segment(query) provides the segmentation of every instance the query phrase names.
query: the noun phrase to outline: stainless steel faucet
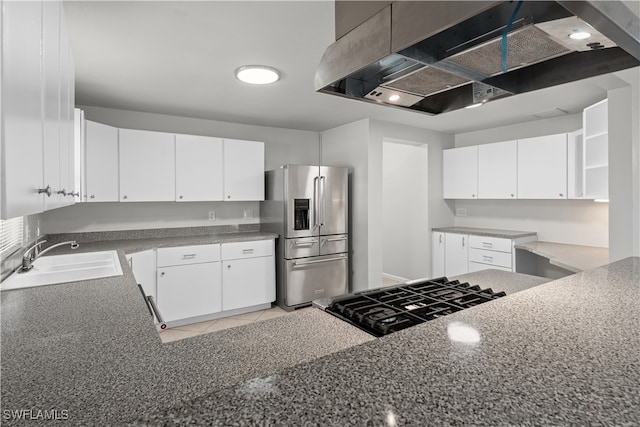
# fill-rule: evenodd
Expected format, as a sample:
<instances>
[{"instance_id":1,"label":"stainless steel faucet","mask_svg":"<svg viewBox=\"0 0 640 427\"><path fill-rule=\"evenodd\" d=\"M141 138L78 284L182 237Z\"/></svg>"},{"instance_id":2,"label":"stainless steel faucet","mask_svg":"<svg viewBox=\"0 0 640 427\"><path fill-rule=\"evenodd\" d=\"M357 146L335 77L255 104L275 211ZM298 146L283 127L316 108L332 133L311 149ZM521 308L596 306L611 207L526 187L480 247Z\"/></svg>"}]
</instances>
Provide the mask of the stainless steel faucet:
<instances>
[{"instance_id":1,"label":"stainless steel faucet","mask_svg":"<svg viewBox=\"0 0 640 427\"><path fill-rule=\"evenodd\" d=\"M33 263L36 259L45 254L51 250L57 247L69 244L72 250L78 249L79 245L76 241L68 241L59 243L51 246L42 251L39 251L38 247L47 241L43 240L44 241L37 242L32 246L28 249L25 252L22 259L22 266L18 272L21 273L27 272L33 268Z\"/></svg>"}]
</instances>

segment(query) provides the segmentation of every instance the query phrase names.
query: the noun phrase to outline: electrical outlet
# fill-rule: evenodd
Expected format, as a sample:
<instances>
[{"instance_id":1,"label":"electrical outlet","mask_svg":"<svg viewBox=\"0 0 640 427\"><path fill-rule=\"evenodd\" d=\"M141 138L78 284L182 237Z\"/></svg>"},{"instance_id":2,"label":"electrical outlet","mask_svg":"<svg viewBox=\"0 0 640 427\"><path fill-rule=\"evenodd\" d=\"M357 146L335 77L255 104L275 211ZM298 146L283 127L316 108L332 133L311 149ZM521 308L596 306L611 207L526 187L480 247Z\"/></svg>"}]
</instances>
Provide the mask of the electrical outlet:
<instances>
[{"instance_id":1,"label":"electrical outlet","mask_svg":"<svg viewBox=\"0 0 640 427\"><path fill-rule=\"evenodd\" d=\"M214 211L209 211L208 214L208 219L212 221L216 220L216 212Z\"/></svg>"},{"instance_id":2,"label":"electrical outlet","mask_svg":"<svg viewBox=\"0 0 640 427\"><path fill-rule=\"evenodd\" d=\"M465 217L467 213L465 208L456 208L456 216Z\"/></svg>"},{"instance_id":3,"label":"electrical outlet","mask_svg":"<svg viewBox=\"0 0 640 427\"><path fill-rule=\"evenodd\" d=\"M244 219L253 219L253 210L244 210Z\"/></svg>"}]
</instances>

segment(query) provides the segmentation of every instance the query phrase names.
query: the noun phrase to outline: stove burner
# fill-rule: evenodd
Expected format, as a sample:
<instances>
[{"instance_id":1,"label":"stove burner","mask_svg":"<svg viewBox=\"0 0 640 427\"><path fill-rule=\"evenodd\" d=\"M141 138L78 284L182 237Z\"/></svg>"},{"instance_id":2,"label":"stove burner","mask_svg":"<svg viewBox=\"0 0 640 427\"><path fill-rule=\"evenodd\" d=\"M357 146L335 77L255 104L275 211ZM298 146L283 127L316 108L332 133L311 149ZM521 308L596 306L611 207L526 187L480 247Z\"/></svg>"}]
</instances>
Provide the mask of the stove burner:
<instances>
[{"instance_id":1,"label":"stove burner","mask_svg":"<svg viewBox=\"0 0 640 427\"><path fill-rule=\"evenodd\" d=\"M329 306L326 311L378 337L456 312L507 295L503 292L495 293L490 289L485 289L456 281L450 281L444 277L437 279L420 281L389 288L363 292L344 297L340 297Z\"/></svg>"}]
</instances>

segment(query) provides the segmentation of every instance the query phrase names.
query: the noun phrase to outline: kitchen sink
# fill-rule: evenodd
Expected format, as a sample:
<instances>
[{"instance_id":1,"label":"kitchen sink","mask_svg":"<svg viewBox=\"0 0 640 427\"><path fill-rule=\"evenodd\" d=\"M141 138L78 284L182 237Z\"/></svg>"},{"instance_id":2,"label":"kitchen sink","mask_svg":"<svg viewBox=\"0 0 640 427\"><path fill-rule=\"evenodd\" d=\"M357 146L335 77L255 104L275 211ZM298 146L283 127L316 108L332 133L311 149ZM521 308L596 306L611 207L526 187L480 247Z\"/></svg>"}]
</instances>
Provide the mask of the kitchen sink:
<instances>
[{"instance_id":1,"label":"kitchen sink","mask_svg":"<svg viewBox=\"0 0 640 427\"><path fill-rule=\"evenodd\" d=\"M107 251L67 254L63 255L45 256L34 261L32 269L24 273L15 273L0 285L0 291L48 285L102 278L123 275L117 251L113 251Z\"/></svg>"}]
</instances>

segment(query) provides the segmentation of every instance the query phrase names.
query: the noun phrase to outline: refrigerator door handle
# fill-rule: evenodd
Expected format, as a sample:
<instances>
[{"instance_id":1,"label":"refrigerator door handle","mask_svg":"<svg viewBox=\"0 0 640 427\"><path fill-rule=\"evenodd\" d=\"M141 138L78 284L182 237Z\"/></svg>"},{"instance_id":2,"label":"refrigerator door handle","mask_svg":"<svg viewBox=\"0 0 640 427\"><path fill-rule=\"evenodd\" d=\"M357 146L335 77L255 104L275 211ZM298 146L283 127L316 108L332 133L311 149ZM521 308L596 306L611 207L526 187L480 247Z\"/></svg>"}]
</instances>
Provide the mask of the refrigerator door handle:
<instances>
[{"instance_id":1,"label":"refrigerator door handle","mask_svg":"<svg viewBox=\"0 0 640 427\"><path fill-rule=\"evenodd\" d=\"M321 196L320 196L322 207L321 205L322 213L320 223L321 226L325 225L324 222L326 218L325 206L326 204L325 198L326 180L326 176L322 176L320 177L321 185Z\"/></svg>"},{"instance_id":2,"label":"refrigerator door handle","mask_svg":"<svg viewBox=\"0 0 640 427\"><path fill-rule=\"evenodd\" d=\"M314 219L313 223L315 228L319 227L319 217L318 219L319 213L318 205L319 201L319 178L320 177L316 176L313 181L313 213Z\"/></svg>"},{"instance_id":3,"label":"refrigerator door handle","mask_svg":"<svg viewBox=\"0 0 640 427\"><path fill-rule=\"evenodd\" d=\"M295 246L312 246L317 243L318 243L318 240L316 239L312 239L314 240L302 241L296 241L292 244Z\"/></svg>"}]
</instances>

